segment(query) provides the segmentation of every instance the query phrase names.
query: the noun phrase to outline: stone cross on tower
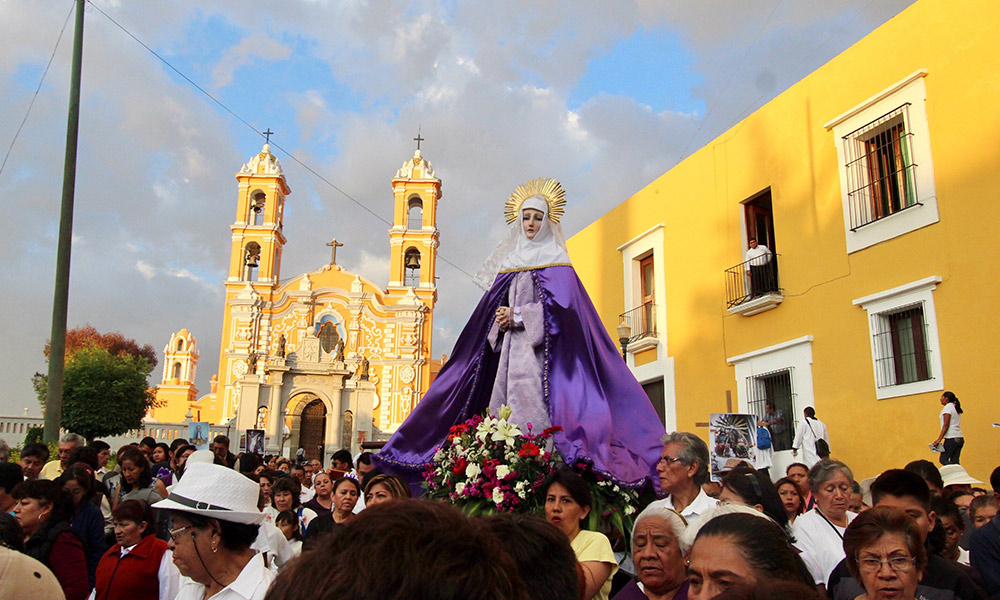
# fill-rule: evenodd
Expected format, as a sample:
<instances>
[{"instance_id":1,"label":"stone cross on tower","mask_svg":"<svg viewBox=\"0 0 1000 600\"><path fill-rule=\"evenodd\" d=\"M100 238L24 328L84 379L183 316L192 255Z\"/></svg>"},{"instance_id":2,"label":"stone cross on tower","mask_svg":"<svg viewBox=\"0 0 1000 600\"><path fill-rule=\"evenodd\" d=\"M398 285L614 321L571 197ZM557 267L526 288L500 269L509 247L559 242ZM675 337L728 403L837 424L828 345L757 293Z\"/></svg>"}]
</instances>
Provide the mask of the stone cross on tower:
<instances>
[{"instance_id":1,"label":"stone cross on tower","mask_svg":"<svg viewBox=\"0 0 1000 600\"><path fill-rule=\"evenodd\" d=\"M420 133L420 129L418 126L418 136L412 139L417 142L417 150L420 150L420 143L426 139L422 138Z\"/></svg>"},{"instance_id":2,"label":"stone cross on tower","mask_svg":"<svg viewBox=\"0 0 1000 600\"><path fill-rule=\"evenodd\" d=\"M330 265L336 265L336 258L337 248L343 246L344 244L338 242L336 238L333 238L333 240L325 245L332 248L331 261Z\"/></svg>"},{"instance_id":3,"label":"stone cross on tower","mask_svg":"<svg viewBox=\"0 0 1000 600\"><path fill-rule=\"evenodd\" d=\"M269 127L266 131L262 132L262 134L264 134L266 139L265 143L269 144L269 136L274 134L274 132L270 131Z\"/></svg>"}]
</instances>

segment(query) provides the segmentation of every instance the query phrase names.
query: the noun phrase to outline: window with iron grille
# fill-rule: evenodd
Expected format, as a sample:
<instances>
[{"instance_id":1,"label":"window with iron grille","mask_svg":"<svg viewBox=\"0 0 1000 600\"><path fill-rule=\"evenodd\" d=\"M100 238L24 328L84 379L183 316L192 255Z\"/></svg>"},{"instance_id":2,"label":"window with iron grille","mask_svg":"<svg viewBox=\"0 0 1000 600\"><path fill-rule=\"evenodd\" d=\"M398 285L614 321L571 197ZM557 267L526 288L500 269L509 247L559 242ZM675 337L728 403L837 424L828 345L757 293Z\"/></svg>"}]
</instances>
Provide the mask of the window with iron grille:
<instances>
[{"instance_id":1,"label":"window with iron grille","mask_svg":"<svg viewBox=\"0 0 1000 600\"><path fill-rule=\"evenodd\" d=\"M792 386L792 367L749 377L746 379L748 405L750 412L756 415L758 419L770 422L780 418L781 423L775 423L769 427L772 440L772 450L778 451L791 449L794 436L794 394ZM773 411L768 412L768 405L773 406Z\"/></svg>"},{"instance_id":2,"label":"window with iron grille","mask_svg":"<svg viewBox=\"0 0 1000 600\"><path fill-rule=\"evenodd\" d=\"M932 377L929 346L927 342L927 326L922 302L890 311L875 314L871 316L875 355L875 375L877 388L928 380Z\"/></svg>"},{"instance_id":3,"label":"window with iron grille","mask_svg":"<svg viewBox=\"0 0 1000 600\"><path fill-rule=\"evenodd\" d=\"M915 167L911 150L913 133L909 125L909 103L906 103L855 130L843 137L845 164L847 178L851 231L855 230L865 225L919 204L917 197Z\"/></svg>"}]
</instances>

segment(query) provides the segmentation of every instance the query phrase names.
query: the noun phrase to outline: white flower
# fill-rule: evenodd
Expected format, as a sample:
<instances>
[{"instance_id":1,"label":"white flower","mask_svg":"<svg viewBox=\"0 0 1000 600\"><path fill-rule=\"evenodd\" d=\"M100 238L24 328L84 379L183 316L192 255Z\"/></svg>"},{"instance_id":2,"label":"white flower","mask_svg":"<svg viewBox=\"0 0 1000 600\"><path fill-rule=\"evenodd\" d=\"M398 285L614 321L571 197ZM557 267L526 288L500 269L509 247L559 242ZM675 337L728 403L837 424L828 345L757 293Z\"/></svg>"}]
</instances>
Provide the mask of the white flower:
<instances>
[{"instance_id":1,"label":"white flower","mask_svg":"<svg viewBox=\"0 0 1000 600\"><path fill-rule=\"evenodd\" d=\"M499 465L496 469L496 474L497 478L501 480L507 477L510 473L510 469L505 465Z\"/></svg>"},{"instance_id":2,"label":"white flower","mask_svg":"<svg viewBox=\"0 0 1000 600\"><path fill-rule=\"evenodd\" d=\"M614 485L613 487L613 491L617 493L618 491L619 493L620 489L618 485Z\"/></svg>"},{"instance_id":3,"label":"white flower","mask_svg":"<svg viewBox=\"0 0 1000 600\"><path fill-rule=\"evenodd\" d=\"M501 419L496 426L496 430L492 435L491 440L498 442L504 442L509 448L514 445L516 437L520 436L522 433L516 424L512 424L503 419Z\"/></svg>"},{"instance_id":4,"label":"white flower","mask_svg":"<svg viewBox=\"0 0 1000 600\"><path fill-rule=\"evenodd\" d=\"M474 463L470 463L467 467L465 473L467 478L471 480L477 477L481 473L481 469L478 465Z\"/></svg>"},{"instance_id":5,"label":"white flower","mask_svg":"<svg viewBox=\"0 0 1000 600\"><path fill-rule=\"evenodd\" d=\"M455 485L454 490L457 495L462 495L465 489L466 485L464 482L460 482Z\"/></svg>"},{"instance_id":6,"label":"white flower","mask_svg":"<svg viewBox=\"0 0 1000 600\"><path fill-rule=\"evenodd\" d=\"M509 419L512 413L512 408L505 404L500 407L498 411L498 415L501 420L505 420Z\"/></svg>"},{"instance_id":7,"label":"white flower","mask_svg":"<svg viewBox=\"0 0 1000 600\"><path fill-rule=\"evenodd\" d=\"M624 511L625 515L631 515L635 513L636 511L635 507L630 504L625 506Z\"/></svg>"},{"instance_id":8,"label":"white flower","mask_svg":"<svg viewBox=\"0 0 1000 600\"><path fill-rule=\"evenodd\" d=\"M503 492L499 486L493 489L492 498L493 502L498 505L498 506L502 504L504 500L504 496Z\"/></svg>"}]
</instances>

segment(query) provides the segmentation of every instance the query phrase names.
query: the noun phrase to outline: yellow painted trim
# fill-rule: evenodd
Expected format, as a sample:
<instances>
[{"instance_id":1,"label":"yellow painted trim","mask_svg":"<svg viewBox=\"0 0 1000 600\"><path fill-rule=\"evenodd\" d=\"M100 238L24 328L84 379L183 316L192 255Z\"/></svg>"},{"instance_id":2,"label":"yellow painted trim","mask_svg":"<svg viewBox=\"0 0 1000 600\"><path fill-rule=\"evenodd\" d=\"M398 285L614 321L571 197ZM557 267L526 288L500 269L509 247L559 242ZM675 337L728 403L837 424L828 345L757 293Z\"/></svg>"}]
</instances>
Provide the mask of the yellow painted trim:
<instances>
[{"instance_id":1,"label":"yellow painted trim","mask_svg":"<svg viewBox=\"0 0 1000 600\"><path fill-rule=\"evenodd\" d=\"M634 354L634 363L636 367L642 366L656 361L658 358L657 348L654 347Z\"/></svg>"}]
</instances>

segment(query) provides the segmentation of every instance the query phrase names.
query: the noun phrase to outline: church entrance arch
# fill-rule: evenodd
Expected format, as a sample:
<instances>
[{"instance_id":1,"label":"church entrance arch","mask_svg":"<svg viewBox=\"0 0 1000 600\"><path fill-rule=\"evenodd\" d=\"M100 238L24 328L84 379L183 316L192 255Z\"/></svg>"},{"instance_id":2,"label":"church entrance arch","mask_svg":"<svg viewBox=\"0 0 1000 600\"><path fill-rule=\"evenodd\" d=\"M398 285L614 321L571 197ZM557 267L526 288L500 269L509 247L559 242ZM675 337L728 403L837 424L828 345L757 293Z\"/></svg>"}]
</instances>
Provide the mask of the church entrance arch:
<instances>
[{"instance_id":1,"label":"church entrance arch","mask_svg":"<svg viewBox=\"0 0 1000 600\"><path fill-rule=\"evenodd\" d=\"M318 459L322 461L324 456L327 410L323 401L316 397L307 403L301 411L299 433L299 444L305 451L306 460Z\"/></svg>"}]
</instances>

